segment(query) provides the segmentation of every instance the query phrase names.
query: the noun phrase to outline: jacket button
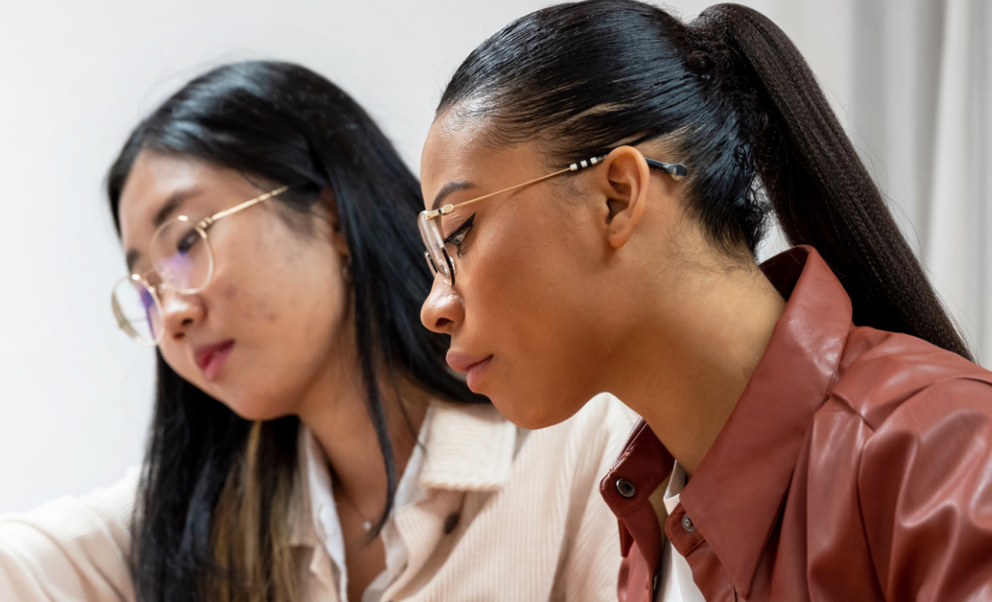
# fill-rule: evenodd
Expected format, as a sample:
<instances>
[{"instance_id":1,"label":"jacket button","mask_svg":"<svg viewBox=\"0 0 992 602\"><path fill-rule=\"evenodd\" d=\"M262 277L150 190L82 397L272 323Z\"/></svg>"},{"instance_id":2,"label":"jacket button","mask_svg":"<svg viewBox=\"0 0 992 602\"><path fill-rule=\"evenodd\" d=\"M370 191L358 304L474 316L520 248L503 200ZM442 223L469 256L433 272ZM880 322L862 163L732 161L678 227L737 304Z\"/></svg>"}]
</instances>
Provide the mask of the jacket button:
<instances>
[{"instance_id":1,"label":"jacket button","mask_svg":"<svg viewBox=\"0 0 992 602\"><path fill-rule=\"evenodd\" d=\"M685 515L682 520L682 525L685 531L692 532L696 531L696 528L689 516Z\"/></svg>"},{"instance_id":2,"label":"jacket button","mask_svg":"<svg viewBox=\"0 0 992 602\"><path fill-rule=\"evenodd\" d=\"M656 593L659 588L660 584L660 572L656 571L653 576L652 581L652 591Z\"/></svg>"},{"instance_id":3,"label":"jacket button","mask_svg":"<svg viewBox=\"0 0 992 602\"><path fill-rule=\"evenodd\" d=\"M456 512L448 515L445 520L443 528L445 536L452 533L456 527L460 519L460 514Z\"/></svg>"},{"instance_id":4,"label":"jacket button","mask_svg":"<svg viewBox=\"0 0 992 602\"><path fill-rule=\"evenodd\" d=\"M634 497L636 493L635 485L629 480L625 478L620 478L615 483L618 493L623 497L628 499Z\"/></svg>"}]
</instances>

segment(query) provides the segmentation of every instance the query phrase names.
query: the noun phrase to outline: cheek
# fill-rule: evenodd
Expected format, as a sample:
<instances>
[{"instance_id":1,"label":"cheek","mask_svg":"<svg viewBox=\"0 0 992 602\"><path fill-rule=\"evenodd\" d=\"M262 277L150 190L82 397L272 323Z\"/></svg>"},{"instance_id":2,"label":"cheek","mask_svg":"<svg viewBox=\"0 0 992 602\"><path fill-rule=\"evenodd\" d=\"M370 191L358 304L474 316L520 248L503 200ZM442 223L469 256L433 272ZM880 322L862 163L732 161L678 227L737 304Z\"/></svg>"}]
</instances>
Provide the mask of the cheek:
<instances>
[{"instance_id":1,"label":"cheek","mask_svg":"<svg viewBox=\"0 0 992 602\"><path fill-rule=\"evenodd\" d=\"M480 329L518 342L528 347L553 348L570 343L571 332L585 325L591 297L585 293L588 276L584 271L581 245L558 224L530 224L508 231L503 229L495 230L478 246L477 265L470 265L472 296L466 290L466 314L476 313Z\"/></svg>"},{"instance_id":2,"label":"cheek","mask_svg":"<svg viewBox=\"0 0 992 602\"><path fill-rule=\"evenodd\" d=\"M217 306L218 312L238 307L242 298L240 292L242 285L231 281L237 275L231 274L222 276L218 279L221 284L219 295L222 303ZM238 313L248 317L260 319L273 324L279 320L279 314L271 309L271 303L263 297L259 299L254 299L252 304Z\"/></svg>"},{"instance_id":3,"label":"cheek","mask_svg":"<svg viewBox=\"0 0 992 602\"><path fill-rule=\"evenodd\" d=\"M319 320L320 315L341 305L338 279L340 267L336 268L337 256L330 244L314 234L302 234L292 231L275 216L268 216L268 223L255 228L256 236L243 245L237 268L232 270L225 280L224 294L225 302L234 303L232 308L244 321L293 329L302 320Z\"/></svg>"},{"instance_id":4,"label":"cheek","mask_svg":"<svg viewBox=\"0 0 992 602\"><path fill-rule=\"evenodd\" d=\"M281 347L280 353L293 357L294 363L307 365L319 361L337 344L338 334L347 318L348 289L341 276L340 266L335 251L317 241L296 241L286 241L283 252L271 257L267 269L269 273L247 310L275 347Z\"/></svg>"},{"instance_id":5,"label":"cheek","mask_svg":"<svg viewBox=\"0 0 992 602\"><path fill-rule=\"evenodd\" d=\"M191 351L186 343L182 342L171 341L167 339L160 344L159 348L163 358L170 368L187 381L201 388L206 384L201 372L192 359Z\"/></svg>"},{"instance_id":6,"label":"cheek","mask_svg":"<svg viewBox=\"0 0 992 602\"><path fill-rule=\"evenodd\" d=\"M588 286L591 275L585 270L582 250L568 234L557 236L522 232L505 237L495 232L485 246L486 255L472 269L472 297L466 299L466 322L491 353L500 355L500 368L493 374L492 391L485 391L501 411L514 422L527 428L545 427L568 418L596 393L597 371L605 362L603 356L606 346L600 344L599 321L593 317L602 311L600 297ZM540 237L536 244L524 244L528 237Z\"/></svg>"}]
</instances>

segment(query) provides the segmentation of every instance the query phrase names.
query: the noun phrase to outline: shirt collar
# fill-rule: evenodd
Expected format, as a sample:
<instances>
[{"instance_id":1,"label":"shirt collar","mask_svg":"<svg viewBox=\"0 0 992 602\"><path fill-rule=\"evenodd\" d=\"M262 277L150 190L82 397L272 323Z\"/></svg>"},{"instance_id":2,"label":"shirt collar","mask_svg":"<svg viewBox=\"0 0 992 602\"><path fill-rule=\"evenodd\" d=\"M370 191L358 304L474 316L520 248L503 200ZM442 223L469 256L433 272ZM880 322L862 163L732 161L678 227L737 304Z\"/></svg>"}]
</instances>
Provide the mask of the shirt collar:
<instances>
[{"instance_id":1,"label":"shirt collar","mask_svg":"<svg viewBox=\"0 0 992 602\"><path fill-rule=\"evenodd\" d=\"M809 247L796 247L761 264L766 276L787 301L785 311L776 323L769 343L726 425L681 494L681 503L728 572L736 588L747 597L754 574L780 513L813 413L823 405L835 376L852 324L852 305L843 287L816 251Z\"/></svg>"},{"instance_id":2,"label":"shirt collar","mask_svg":"<svg viewBox=\"0 0 992 602\"><path fill-rule=\"evenodd\" d=\"M297 472L291 499L292 509L290 519L290 545L312 547L316 546L321 539L316 527L320 522L320 513L325 505L330 505L330 511L336 513L331 492L331 479L324 455L312 433L302 423L299 430L297 450Z\"/></svg>"},{"instance_id":3,"label":"shirt collar","mask_svg":"<svg viewBox=\"0 0 992 602\"><path fill-rule=\"evenodd\" d=\"M426 451L420 477L420 485L424 490L439 489L470 491L492 491L501 489L509 479L515 454L518 448L518 433L521 438L524 433L499 414L491 404L458 404L435 402L433 420L425 441Z\"/></svg>"},{"instance_id":4,"label":"shirt collar","mask_svg":"<svg viewBox=\"0 0 992 602\"><path fill-rule=\"evenodd\" d=\"M498 490L507 482L518 445L518 428L503 417L489 404L460 404L432 401L421 434L422 450L416 450L411 460L419 462L418 488L404 494L410 496L410 504L431 489L474 491ZM316 440L302 424L298 441L298 471L292 498L290 545L316 547L321 537L315 526L321 524L321 507L334 502L330 493L331 479L324 455ZM397 499L403 497L398 490Z\"/></svg>"},{"instance_id":5,"label":"shirt collar","mask_svg":"<svg viewBox=\"0 0 992 602\"><path fill-rule=\"evenodd\" d=\"M680 494L680 503L727 571L736 589L746 598L763 551L776 524L813 413L822 405L832 384L852 325L851 302L842 286L816 251L809 247L796 247L763 263L761 269L787 302L766 348L740 399L714 444ZM636 424L624 450L601 484L602 495L620 520L621 547L625 557L636 542L650 570L660 561L661 539L648 497L670 474L675 461L643 420ZM639 485L623 497L613 490L629 479Z\"/></svg>"}]
</instances>

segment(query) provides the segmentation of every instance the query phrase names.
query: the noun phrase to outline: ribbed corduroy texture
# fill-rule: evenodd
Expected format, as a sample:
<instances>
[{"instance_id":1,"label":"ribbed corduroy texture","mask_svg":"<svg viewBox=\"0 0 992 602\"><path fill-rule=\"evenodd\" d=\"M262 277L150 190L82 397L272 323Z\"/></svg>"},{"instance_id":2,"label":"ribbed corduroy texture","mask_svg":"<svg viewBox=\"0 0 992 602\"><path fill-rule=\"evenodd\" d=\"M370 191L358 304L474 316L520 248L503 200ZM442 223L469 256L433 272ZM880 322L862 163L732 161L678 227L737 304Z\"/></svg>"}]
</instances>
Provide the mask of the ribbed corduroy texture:
<instances>
[{"instance_id":1,"label":"ribbed corduroy texture","mask_svg":"<svg viewBox=\"0 0 992 602\"><path fill-rule=\"evenodd\" d=\"M636 417L615 398L605 395L594 398L572 420L540 431L522 431L506 421L492 407L437 404L427 437L427 452L419 481L427 496L416 504L397 509L393 519L408 550L409 566L385 592L382 600L441 601L482 600L495 602L596 601L614 600L620 558L616 522L598 493L599 482L621 449ZM113 487L82 498L60 500L27 514L0 517L0 601L133 601L134 597L127 568L128 522L132 512L136 475L131 475ZM298 554L306 600L338 601L325 551L311 548Z\"/></svg>"},{"instance_id":2,"label":"ribbed corduroy texture","mask_svg":"<svg viewBox=\"0 0 992 602\"><path fill-rule=\"evenodd\" d=\"M29 513L0 516L0 599L4 602L75 602L86 601L103 602L134 601L134 594L127 563L130 541L129 526L139 474L138 469L132 469L126 477L112 487L97 490L86 496L77 498L67 497L50 502Z\"/></svg>"}]
</instances>

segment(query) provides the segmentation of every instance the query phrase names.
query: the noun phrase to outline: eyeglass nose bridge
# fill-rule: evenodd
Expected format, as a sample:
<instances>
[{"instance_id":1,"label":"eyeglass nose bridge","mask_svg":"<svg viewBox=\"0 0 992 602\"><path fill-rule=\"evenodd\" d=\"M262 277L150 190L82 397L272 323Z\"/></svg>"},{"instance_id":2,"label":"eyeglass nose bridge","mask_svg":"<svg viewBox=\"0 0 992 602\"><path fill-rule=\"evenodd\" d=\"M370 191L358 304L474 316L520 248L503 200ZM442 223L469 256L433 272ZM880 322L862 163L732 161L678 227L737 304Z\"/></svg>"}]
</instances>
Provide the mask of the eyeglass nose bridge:
<instances>
[{"instance_id":1,"label":"eyeglass nose bridge","mask_svg":"<svg viewBox=\"0 0 992 602\"><path fill-rule=\"evenodd\" d=\"M161 304L164 293L183 294L193 294L172 285L160 274L158 270L152 268L139 276L135 275L131 276L141 283L153 293ZM150 276L157 276L154 279Z\"/></svg>"}]
</instances>

